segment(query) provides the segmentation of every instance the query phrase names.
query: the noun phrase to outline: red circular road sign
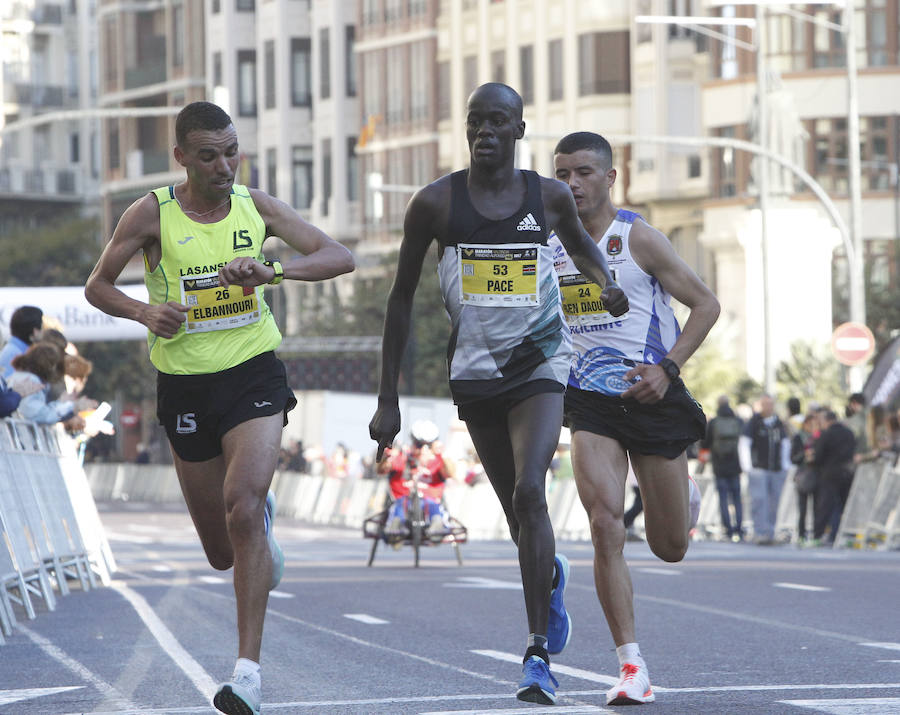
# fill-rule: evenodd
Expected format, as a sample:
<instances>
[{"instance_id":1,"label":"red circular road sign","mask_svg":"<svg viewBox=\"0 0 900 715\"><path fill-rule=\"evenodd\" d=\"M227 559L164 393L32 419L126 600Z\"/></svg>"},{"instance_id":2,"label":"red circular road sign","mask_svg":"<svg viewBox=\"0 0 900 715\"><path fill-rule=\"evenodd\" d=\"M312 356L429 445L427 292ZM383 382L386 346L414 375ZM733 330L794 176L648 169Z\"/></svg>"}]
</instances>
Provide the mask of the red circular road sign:
<instances>
[{"instance_id":1,"label":"red circular road sign","mask_svg":"<svg viewBox=\"0 0 900 715\"><path fill-rule=\"evenodd\" d=\"M855 366L865 363L873 354L875 346L875 339L870 329L864 324L853 322L847 322L839 326L834 330L831 341L832 351L839 362L848 366Z\"/></svg>"}]
</instances>

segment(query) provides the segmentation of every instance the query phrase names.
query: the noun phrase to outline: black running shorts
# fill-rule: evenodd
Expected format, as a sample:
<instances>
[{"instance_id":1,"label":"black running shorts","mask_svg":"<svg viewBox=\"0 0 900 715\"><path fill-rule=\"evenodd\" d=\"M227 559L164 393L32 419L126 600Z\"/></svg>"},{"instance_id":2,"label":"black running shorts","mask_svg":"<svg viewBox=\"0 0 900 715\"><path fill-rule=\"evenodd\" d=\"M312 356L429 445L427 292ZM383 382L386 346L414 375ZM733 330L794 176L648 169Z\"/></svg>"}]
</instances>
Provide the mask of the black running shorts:
<instances>
[{"instance_id":1,"label":"black running shorts","mask_svg":"<svg viewBox=\"0 0 900 715\"><path fill-rule=\"evenodd\" d=\"M705 436L706 418L701 406L693 397L680 378L672 382L662 400L650 405L633 400L570 387L566 391L564 412L566 425L573 433L580 430L616 439L629 452L646 455L660 455L669 459L677 458L690 445Z\"/></svg>"},{"instance_id":2,"label":"black running shorts","mask_svg":"<svg viewBox=\"0 0 900 715\"><path fill-rule=\"evenodd\" d=\"M478 424L488 422L495 423L501 420L505 420L508 413L515 405L532 396L543 393L561 393L565 390L565 386L555 380L545 379L539 379L521 384L505 392L485 399L467 403L458 406L459 419L465 422Z\"/></svg>"},{"instance_id":3,"label":"black running shorts","mask_svg":"<svg viewBox=\"0 0 900 715\"><path fill-rule=\"evenodd\" d=\"M194 375L176 375L157 373L157 416L160 424L164 427L175 452L183 460L193 462L205 461L222 454L221 440L224 434L237 425L250 420L283 412L286 425L287 414L297 403L292 391L288 387L284 365L272 352L266 352L236 366L217 373Z\"/></svg>"}]
</instances>

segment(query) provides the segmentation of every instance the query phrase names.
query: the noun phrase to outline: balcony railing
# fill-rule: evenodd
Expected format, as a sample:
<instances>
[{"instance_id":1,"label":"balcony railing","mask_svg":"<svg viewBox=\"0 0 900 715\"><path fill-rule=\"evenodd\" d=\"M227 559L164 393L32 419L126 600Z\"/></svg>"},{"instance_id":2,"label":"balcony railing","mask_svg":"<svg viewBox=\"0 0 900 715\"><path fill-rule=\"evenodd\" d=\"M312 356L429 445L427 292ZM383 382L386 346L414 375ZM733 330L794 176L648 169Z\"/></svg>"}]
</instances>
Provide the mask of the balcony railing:
<instances>
[{"instance_id":1,"label":"balcony railing","mask_svg":"<svg viewBox=\"0 0 900 715\"><path fill-rule=\"evenodd\" d=\"M82 171L78 168L37 167L29 166L13 165L0 168L0 195L11 196L21 195L26 196L38 195L53 198L75 199L84 189Z\"/></svg>"},{"instance_id":2,"label":"balcony railing","mask_svg":"<svg viewBox=\"0 0 900 715\"><path fill-rule=\"evenodd\" d=\"M41 4L32 11L32 20L39 25L62 25L63 10L61 5L51 4Z\"/></svg>"},{"instance_id":3,"label":"balcony railing","mask_svg":"<svg viewBox=\"0 0 900 715\"><path fill-rule=\"evenodd\" d=\"M35 108L60 108L65 106L66 89L60 86L39 85L24 83L14 83L12 84L4 84L4 102L31 106Z\"/></svg>"}]
</instances>

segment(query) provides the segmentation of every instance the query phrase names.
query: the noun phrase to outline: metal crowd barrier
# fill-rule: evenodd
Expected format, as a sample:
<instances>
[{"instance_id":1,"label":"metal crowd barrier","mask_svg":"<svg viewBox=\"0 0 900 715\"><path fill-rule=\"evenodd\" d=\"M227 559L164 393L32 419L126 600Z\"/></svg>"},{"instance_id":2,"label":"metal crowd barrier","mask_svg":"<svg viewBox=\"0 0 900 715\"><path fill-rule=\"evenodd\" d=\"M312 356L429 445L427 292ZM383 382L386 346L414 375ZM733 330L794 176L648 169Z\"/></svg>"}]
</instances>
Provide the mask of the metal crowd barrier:
<instances>
[{"instance_id":1,"label":"metal crowd barrier","mask_svg":"<svg viewBox=\"0 0 900 715\"><path fill-rule=\"evenodd\" d=\"M35 600L41 600L48 611L56 608L56 591L63 596L70 594L70 583L77 583L84 592L108 583L115 566L84 472L77 459L75 445L60 427L39 425L23 420L3 419L0 423L0 644L16 623L16 606L20 607L29 620L36 618Z\"/></svg>"},{"instance_id":2,"label":"metal crowd barrier","mask_svg":"<svg viewBox=\"0 0 900 715\"><path fill-rule=\"evenodd\" d=\"M882 458L862 463L857 467L834 544L838 548L892 548L898 537L900 526L897 522L897 512L900 507L900 473L895 467L895 458Z\"/></svg>"}]
</instances>

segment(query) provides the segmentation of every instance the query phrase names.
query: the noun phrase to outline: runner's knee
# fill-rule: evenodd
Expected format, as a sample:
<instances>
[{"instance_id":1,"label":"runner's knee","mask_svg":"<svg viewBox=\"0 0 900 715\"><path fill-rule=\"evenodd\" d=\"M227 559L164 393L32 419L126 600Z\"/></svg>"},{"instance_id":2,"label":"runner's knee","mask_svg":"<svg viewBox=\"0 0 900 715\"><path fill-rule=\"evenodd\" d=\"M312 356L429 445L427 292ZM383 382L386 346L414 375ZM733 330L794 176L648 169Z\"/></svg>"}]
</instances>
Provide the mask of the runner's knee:
<instances>
[{"instance_id":1,"label":"runner's knee","mask_svg":"<svg viewBox=\"0 0 900 715\"><path fill-rule=\"evenodd\" d=\"M534 514L546 513L547 509L544 485L535 480L529 480L521 479L514 489L512 502L514 514L518 522L528 521Z\"/></svg>"},{"instance_id":2,"label":"runner's knee","mask_svg":"<svg viewBox=\"0 0 900 715\"><path fill-rule=\"evenodd\" d=\"M601 556L608 554L621 553L624 548L626 532L622 513L616 514L603 507L596 507L589 512L590 527L595 553Z\"/></svg>"},{"instance_id":3,"label":"runner's knee","mask_svg":"<svg viewBox=\"0 0 900 715\"><path fill-rule=\"evenodd\" d=\"M248 533L252 530L263 528L264 496L260 497L248 490L243 490L235 494L226 495L226 505L227 521L229 533Z\"/></svg>"},{"instance_id":4,"label":"runner's knee","mask_svg":"<svg viewBox=\"0 0 900 715\"><path fill-rule=\"evenodd\" d=\"M687 534L682 535L678 534L666 534L661 536L657 536L648 532L647 537L648 543L652 551L657 557L666 562L673 563L681 561L685 555L688 549L688 538Z\"/></svg>"}]
</instances>

